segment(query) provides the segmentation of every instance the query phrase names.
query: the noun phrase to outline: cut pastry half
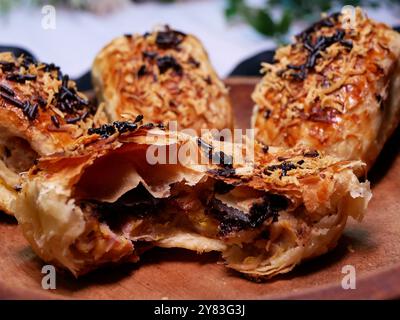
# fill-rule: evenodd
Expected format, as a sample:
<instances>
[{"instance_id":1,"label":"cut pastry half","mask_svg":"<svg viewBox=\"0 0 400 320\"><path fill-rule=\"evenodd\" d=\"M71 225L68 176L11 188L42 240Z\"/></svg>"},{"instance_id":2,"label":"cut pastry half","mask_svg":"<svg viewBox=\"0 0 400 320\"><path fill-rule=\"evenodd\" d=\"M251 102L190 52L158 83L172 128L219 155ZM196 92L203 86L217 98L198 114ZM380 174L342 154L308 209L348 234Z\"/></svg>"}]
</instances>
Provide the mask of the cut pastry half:
<instances>
[{"instance_id":1,"label":"cut pastry half","mask_svg":"<svg viewBox=\"0 0 400 320\"><path fill-rule=\"evenodd\" d=\"M100 116L104 122L104 116L101 116L101 112L95 117L95 110L82 93L78 92L74 82L68 79L68 75L62 75L60 69L53 64L40 63L23 56L17 58L8 52L0 54L0 197L0 210L10 213L14 213L15 198L20 186L20 173L30 169L37 157L63 151L96 122Z\"/></svg>"},{"instance_id":2,"label":"cut pastry half","mask_svg":"<svg viewBox=\"0 0 400 320\"><path fill-rule=\"evenodd\" d=\"M360 160L367 163L368 169L373 164L386 141L398 125L400 118L400 34L386 25L369 19L359 7L352 18L345 14L336 14L326 17L296 36L294 43L277 50L274 64L263 64L262 72L265 74L252 95L255 105L252 122L257 131L256 138L265 144L275 146L292 147L301 143L346 160Z\"/></svg>"},{"instance_id":3,"label":"cut pastry half","mask_svg":"<svg viewBox=\"0 0 400 320\"><path fill-rule=\"evenodd\" d=\"M233 116L227 88L218 77L210 62L207 54L202 44L195 36L182 33L166 26L155 31L141 35L137 34L121 36L112 41L98 53L92 67L92 77L98 100L105 103L107 111L112 121L133 119L137 114L143 114L145 119L150 122L167 124L174 120L177 124L174 128L183 129L189 128L200 134L201 129L232 129L233 123Z\"/></svg>"},{"instance_id":4,"label":"cut pastry half","mask_svg":"<svg viewBox=\"0 0 400 320\"><path fill-rule=\"evenodd\" d=\"M333 157L321 155L312 150L298 148L289 151L271 147L268 151L256 144L254 162L246 144L232 144L205 137L201 139L181 133L167 131L155 126L122 121L118 126L108 125L90 131L91 135L81 138L76 150L68 155L58 155L42 158L30 172L18 199L16 216L25 236L37 254L45 261L70 270L76 277L107 264L138 261L141 253L154 246L184 248L198 252L219 251L227 267L254 278L264 278L287 272L306 259L321 255L335 246L349 216L361 221L371 196L368 182L360 182L354 174L364 170L362 162L341 161Z\"/></svg>"}]
</instances>

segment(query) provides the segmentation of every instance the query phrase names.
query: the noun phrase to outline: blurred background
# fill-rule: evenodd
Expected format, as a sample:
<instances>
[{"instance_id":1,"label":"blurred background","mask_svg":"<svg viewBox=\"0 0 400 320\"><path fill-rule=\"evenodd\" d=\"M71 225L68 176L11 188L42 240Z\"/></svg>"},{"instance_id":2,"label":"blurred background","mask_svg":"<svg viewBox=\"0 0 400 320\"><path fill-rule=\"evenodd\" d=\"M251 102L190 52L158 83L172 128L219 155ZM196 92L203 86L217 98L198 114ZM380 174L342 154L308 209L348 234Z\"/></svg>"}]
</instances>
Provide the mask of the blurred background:
<instances>
[{"instance_id":1,"label":"blurred background","mask_svg":"<svg viewBox=\"0 0 400 320\"><path fill-rule=\"evenodd\" d=\"M298 0L177 0L154 1L138 0L56 0L51 1L29 0L0 0L0 46L18 46L30 51L40 60L59 64L65 72L76 78L88 71L97 52L114 37L128 33L143 33L160 24L167 24L179 30L197 35L203 42L217 71L221 77L226 77L241 62L264 50L273 49L278 45L290 41L290 37L318 18L322 12L340 11L344 5L363 5L369 16L394 26L400 24L400 0L316 1Z\"/></svg>"}]
</instances>

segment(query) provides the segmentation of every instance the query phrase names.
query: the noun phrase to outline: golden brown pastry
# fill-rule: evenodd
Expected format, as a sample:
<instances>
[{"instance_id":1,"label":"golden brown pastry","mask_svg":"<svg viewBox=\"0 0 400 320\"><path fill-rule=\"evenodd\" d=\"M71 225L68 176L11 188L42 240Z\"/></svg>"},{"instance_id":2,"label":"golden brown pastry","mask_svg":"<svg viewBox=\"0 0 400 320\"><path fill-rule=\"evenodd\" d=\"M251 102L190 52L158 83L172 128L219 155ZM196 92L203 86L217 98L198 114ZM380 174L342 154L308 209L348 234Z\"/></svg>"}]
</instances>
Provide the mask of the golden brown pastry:
<instances>
[{"instance_id":1,"label":"golden brown pastry","mask_svg":"<svg viewBox=\"0 0 400 320\"><path fill-rule=\"evenodd\" d=\"M92 76L98 100L105 103L105 108L112 121L119 120L128 120L141 113L147 121L166 124L171 121L176 121L179 128L193 128L199 135L202 128L212 128L220 130L227 128L231 130L233 123L233 117L227 89L219 78L211 65L206 52L201 43L196 37L173 30L167 26L163 29L142 35L127 35L115 39L98 54L93 64L92 71Z\"/></svg>"},{"instance_id":2,"label":"golden brown pastry","mask_svg":"<svg viewBox=\"0 0 400 320\"><path fill-rule=\"evenodd\" d=\"M367 18L360 9L357 9L353 29L341 27L348 25L347 16L336 14L325 18L297 36L296 42L277 51L274 64L264 64L262 70L265 75L254 91L252 97L256 105L253 116L253 126L257 129L256 138L268 145L291 147L301 143L347 160L362 160L369 167L373 164L382 147L399 123L400 113L400 34L386 25Z\"/></svg>"},{"instance_id":3,"label":"golden brown pastry","mask_svg":"<svg viewBox=\"0 0 400 320\"><path fill-rule=\"evenodd\" d=\"M16 216L25 236L37 254L45 261L68 269L77 276L106 264L128 261L136 262L143 251L153 246L185 248L199 252L220 251L228 267L255 278L272 276L289 271L303 260L323 254L335 246L349 216L361 221L371 195L368 182L360 183L354 173L364 169L361 161L340 161L333 157L321 155L314 150L300 148L287 150L272 147L268 149L255 145L255 163L245 144L220 143L206 136L202 139L181 133L167 131L161 127L139 124L140 117L134 122L121 122L89 130L91 135L78 139L75 150L67 155L45 157L31 170L18 199Z\"/></svg>"},{"instance_id":4,"label":"golden brown pastry","mask_svg":"<svg viewBox=\"0 0 400 320\"><path fill-rule=\"evenodd\" d=\"M56 65L35 62L26 57L15 58L11 53L0 53L0 189L0 209L8 213L13 213L16 193L19 188L20 179L19 173L29 170L38 156L64 151L75 139L87 131L87 128L91 127L95 119L93 115L95 109L90 106L88 101L84 95L78 92L74 82L69 80L67 75L63 75Z\"/></svg>"}]
</instances>

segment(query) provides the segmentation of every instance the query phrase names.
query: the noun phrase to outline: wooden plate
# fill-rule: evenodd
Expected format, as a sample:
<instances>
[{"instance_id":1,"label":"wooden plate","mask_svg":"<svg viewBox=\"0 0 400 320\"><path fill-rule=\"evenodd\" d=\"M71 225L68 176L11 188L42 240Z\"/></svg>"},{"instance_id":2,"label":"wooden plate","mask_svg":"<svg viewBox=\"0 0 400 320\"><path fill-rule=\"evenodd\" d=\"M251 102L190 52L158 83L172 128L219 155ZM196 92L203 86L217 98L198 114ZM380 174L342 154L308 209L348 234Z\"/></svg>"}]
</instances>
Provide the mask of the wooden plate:
<instances>
[{"instance_id":1,"label":"wooden plate","mask_svg":"<svg viewBox=\"0 0 400 320\"><path fill-rule=\"evenodd\" d=\"M41 288L42 274L41 269L44 264L32 251L22 236L14 219L0 212L0 298L81 298L104 299L217 299L316 298L400 298L400 165L399 148L400 129L393 138L389 141L376 164L370 173L370 179L373 184L373 197L364 221L360 224L350 221L336 249L324 256L305 263L289 274L283 275L264 283L256 283L246 280L236 273L228 270L218 263L219 259L218 254L207 254L201 255L183 250L154 249L146 253L139 264L117 266L100 270L79 279L74 278L68 274L57 273L57 289L48 291ZM245 78L233 78L226 81L230 87L237 120L237 127L248 128L252 105L250 95L257 79ZM340 284L344 276L341 269L347 265L355 266L356 273L356 290L343 290Z\"/></svg>"}]
</instances>

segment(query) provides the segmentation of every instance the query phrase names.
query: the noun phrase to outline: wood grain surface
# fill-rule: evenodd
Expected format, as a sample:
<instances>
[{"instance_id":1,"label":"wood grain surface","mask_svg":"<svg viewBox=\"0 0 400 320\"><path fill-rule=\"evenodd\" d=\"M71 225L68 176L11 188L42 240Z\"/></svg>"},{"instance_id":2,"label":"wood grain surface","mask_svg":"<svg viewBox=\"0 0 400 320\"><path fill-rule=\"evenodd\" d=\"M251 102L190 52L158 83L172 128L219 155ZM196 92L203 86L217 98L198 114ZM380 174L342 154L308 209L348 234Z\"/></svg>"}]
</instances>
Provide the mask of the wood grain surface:
<instances>
[{"instance_id":1,"label":"wood grain surface","mask_svg":"<svg viewBox=\"0 0 400 320\"><path fill-rule=\"evenodd\" d=\"M282 298L293 299L321 299L400 298L400 162L399 151L400 131L398 129L386 146L369 175L373 190L373 196L365 220L361 224L350 221L336 249L322 257L307 262L298 267L292 272L263 283L254 283L243 278L238 274L225 268L219 262L219 254L208 254L200 255L185 250L155 249L145 253L138 264L115 266L100 270L78 279L73 278L69 273L57 272L57 289L48 291L41 289L42 274L41 269L44 264L32 251L23 237L14 219L0 212L0 298L49 299L79 298L104 299L276 299ZM248 128L252 105L250 97L256 79L237 78L227 80L235 110L237 128ZM345 290L341 288L342 268L345 264L356 267L357 281L355 290Z\"/></svg>"}]
</instances>

